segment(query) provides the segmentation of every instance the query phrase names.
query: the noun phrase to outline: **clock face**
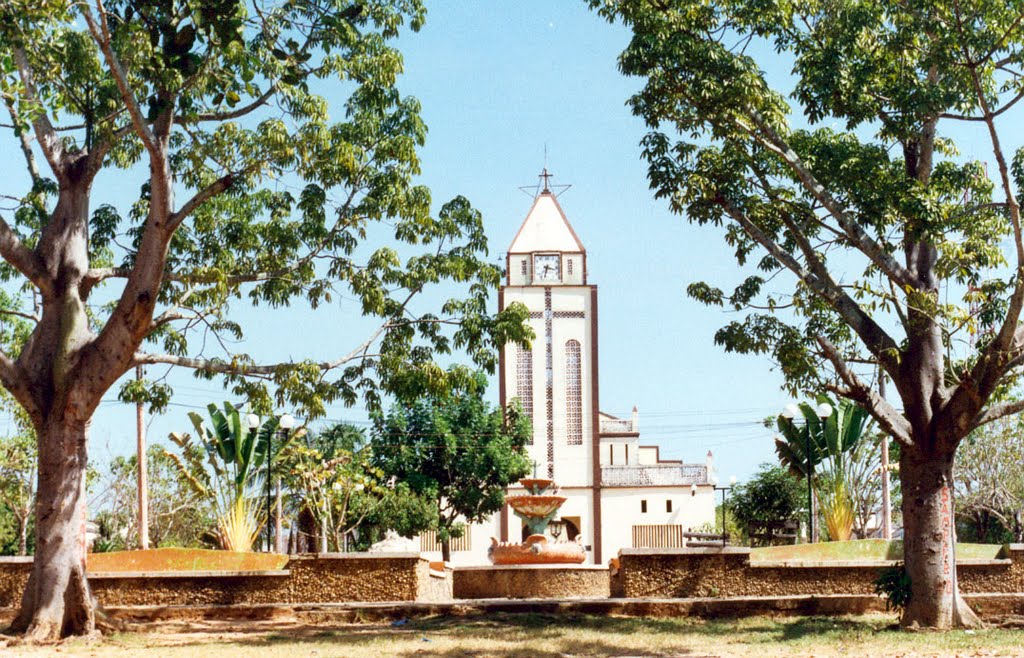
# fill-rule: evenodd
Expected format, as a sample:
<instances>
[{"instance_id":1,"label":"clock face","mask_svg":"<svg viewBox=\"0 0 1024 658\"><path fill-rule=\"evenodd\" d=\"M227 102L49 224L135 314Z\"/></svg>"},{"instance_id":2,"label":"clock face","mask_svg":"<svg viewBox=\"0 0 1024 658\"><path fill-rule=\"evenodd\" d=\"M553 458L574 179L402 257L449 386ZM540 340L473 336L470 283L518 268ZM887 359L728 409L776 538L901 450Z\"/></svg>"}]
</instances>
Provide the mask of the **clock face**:
<instances>
[{"instance_id":1,"label":"clock face","mask_svg":"<svg viewBox=\"0 0 1024 658\"><path fill-rule=\"evenodd\" d=\"M560 266L560 256L556 254L551 255L538 255L534 256L534 279L538 281L561 281Z\"/></svg>"}]
</instances>

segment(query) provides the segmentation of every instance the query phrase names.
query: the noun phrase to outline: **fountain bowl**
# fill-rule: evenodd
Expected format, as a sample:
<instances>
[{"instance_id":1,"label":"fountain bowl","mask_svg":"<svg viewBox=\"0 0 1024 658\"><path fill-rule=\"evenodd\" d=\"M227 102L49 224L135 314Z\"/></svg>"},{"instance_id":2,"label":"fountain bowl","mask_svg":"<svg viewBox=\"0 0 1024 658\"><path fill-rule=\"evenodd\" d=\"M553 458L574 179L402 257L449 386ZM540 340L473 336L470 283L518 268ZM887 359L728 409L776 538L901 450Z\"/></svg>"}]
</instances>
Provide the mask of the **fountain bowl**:
<instances>
[{"instance_id":1,"label":"fountain bowl","mask_svg":"<svg viewBox=\"0 0 1024 658\"><path fill-rule=\"evenodd\" d=\"M568 498L561 496L530 496L511 496L507 498L508 504L518 513L524 516L532 518L543 518L551 514L559 508Z\"/></svg>"},{"instance_id":2,"label":"fountain bowl","mask_svg":"<svg viewBox=\"0 0 1024 658\"><path fill-rule=\"evenodd\" d=\"M536 534L528 536L522 544L503 543L492 537L492 544L488 551L488 557L494 565L566 564L582 564L586 559L585 546L579 541L551 542L543 535Z\"/></svg>"}]
</instances>

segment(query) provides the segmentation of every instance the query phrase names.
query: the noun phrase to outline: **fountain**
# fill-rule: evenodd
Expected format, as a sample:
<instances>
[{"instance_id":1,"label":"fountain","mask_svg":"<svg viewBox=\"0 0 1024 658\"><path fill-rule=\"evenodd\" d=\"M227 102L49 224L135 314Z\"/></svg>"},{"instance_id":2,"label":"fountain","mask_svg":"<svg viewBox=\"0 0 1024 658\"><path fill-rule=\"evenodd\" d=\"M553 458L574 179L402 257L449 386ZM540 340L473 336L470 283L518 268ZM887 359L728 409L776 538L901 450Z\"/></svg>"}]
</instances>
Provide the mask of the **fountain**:
<instances>
[{"instance_id":1,"label":"fountain","mask_svg":"<svg viewBox=\"0 0 1024 658\"><path fill-rule=\"evenodd\" d=\"M546 564L582 564L587 556L579 535L575 541L549 542L544 533L566 498L558 495L553 480L532 478L519 481L529 493L525 495L509 496L506 500L516 515L524 521L530 534L523 543L500 542L493 537L488 553L491 562L496 565Z\"/></svg>"}]
</instances>

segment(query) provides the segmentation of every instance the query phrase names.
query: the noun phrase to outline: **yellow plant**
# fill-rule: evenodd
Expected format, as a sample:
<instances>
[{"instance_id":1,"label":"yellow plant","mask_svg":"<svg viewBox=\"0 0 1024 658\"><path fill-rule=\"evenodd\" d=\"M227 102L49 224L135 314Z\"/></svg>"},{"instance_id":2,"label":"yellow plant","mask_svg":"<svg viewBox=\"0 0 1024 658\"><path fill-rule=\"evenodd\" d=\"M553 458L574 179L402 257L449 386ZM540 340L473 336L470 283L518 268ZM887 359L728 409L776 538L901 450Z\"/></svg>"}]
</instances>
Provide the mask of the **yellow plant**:
<instances>
[{"instance_id":1,"label":"yellow plant","mask_svg":"<svg viewBox=\"0 0 1024 658\"><path fill-rule=\"evenodd\" d=\"M243 552L251 551L264 522L264 517L255 501L244 497L238 497L218 519L218 533L223 548L230 551Z\"/></svg>"},{"instance_id":2,"label":"yellow plant","mask_svg":"<svg viewBox=\"0 0 1024 658\"><path fill-rule=\"evenodd\" d=\"M821 513L831 541L845 541L851 539L855 516L854 504L847 490L846 481L842 478L831 477L819 480L816 489Z\"/></svg>"}]
</instances>

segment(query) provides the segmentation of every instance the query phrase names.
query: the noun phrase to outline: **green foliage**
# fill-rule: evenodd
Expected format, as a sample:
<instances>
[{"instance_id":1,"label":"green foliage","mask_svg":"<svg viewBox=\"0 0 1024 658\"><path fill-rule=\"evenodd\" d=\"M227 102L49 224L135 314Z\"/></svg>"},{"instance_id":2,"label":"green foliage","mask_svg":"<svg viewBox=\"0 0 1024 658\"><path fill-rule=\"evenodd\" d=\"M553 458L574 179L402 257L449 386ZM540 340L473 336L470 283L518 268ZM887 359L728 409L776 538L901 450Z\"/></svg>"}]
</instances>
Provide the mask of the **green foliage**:
<instances>
[{"instance_id":1,"label":"green foliage","mask_svg":"<svg viewBox=\"0 0 1024 658\"><path fill-rule=\"evenodd\" d=\"M747 482L734 487L728 501L730 515L736 519L743 528L752 522L773 522L789 520L796 517L799 511L805 507L805 492L797 479L783 468L770 464L762 464L756 474Z\"/></svg>"},{"instance_id":2,"label":"green foliage","mask_svg":"<svg viewBox=\"0 0 1024 658\"><path fill-rule=\"evenodd\" d=\"M976 540L1000 543L1024 541L1024 472L1021 467L1024 462L1024 421L1019 415L998 420L977 430L961 443L957 455L956 501L958 515L968 530L967 536Z\"/></svg>"},{"instance_id":3,"label":"green foliage","mask_svg":"<svg viewBox=\"0 0 1024 658\"><path fill-rule=\"evenodd\" d=\"M911 580L903 564L883 568L878 578L874 582L876 594L886 596L886 610L895 610L902 615L903 612L909 604L911 597Z\"/></svg>"},{"instance_id":4,"label":"green foliage","mask_svg":"<svg viewBox=\"0 0 1024 658\"><path fill-rule=\"evenodd\" d=\"M286 473L285 482L294 495L293 505L297 512L308 511L316 521L318 532L327 532L327 550L342 551L349 547L352 534L362 536L366 519L393 494L393 488L388 488L380 469L372 464L371 453L362 430L350 424L338 423L318 433L307 434L301 440L291 443L284 451L279 471Z\"/></svg>"},{"instance_id":5,"label":"green foliage","mask_svg":"<svg viewBox=\"0 0 1024 658\"><path fill-rule=\"evenodd\" d=\"M382 0L335 4L304 0L265 3L242 0L114 1L94 5L55 0L14 0L0 5L0 92L9 110L12 140L51 130L77 168L72 176L51 159L29 160L31 187L7 192L17 207L4 223L30 250L39 246L42 226L51 221L59 191L88 182L103 169L119 171L119 186L139 191L130 208L92 199L82 256L96 278L82 284L83 303L96 290L104 296L87 307L95 334L126 319L115 301L132 282L147 290L146 267L160 275L153 321L139 325L144 361L194 368L198 377L222 376L226 387L266 415L277 405L302 409L307 417L318 417L332 401L378 407L384 395L405 399L459 385L460 372L445 372L434 360L460 349L478 367L493 372L499 345L530 338L521 304L495 315L487 310L488 297L500 282L501 268L489 264L481 214L461 195L442 203L415 181L427 132L417 99L402 95L397 84L405 64L393 42L403 29L419 30L427 14L421 0ZM354 312L373 319L373 329L327 362L260 363L258 356L237 348L246 334L233 307L332 304L343 298L355 299ZM173 393L167 384L147 379L124 383L119 398L163 409ZM6 314L0 326L0 340L15 359L39 323ZM38 287L28 284L0 293L0 309L30 315ZM163 186L173 187L179 206L164 208L155 202ZM430 304L419 298L445 284L453 293ZM22 282L18 269L5 261L0 268L3 280ZM328 89L347 94L335 108L327 105Z\"/></svg>"},{"instance_id":6,"label":"green foliage","mask_svg":"<svg viewBox=\"0 0 1024 658\"><path fill-rule=\"evenodd\" d=\"M449 396L431 396L409 404L395 405L387 415L378 415L374 420L372 439L374 461L386 475L406 484L412 493L433 501L439 542L462 535L462 524L478 522L499 510L504 502L505 488L529 473L529 461L525 454L525 446L531 433L530 422L515 405L505 410L494 409L483 399L487 380L478 373L468 387Z\"/></svg>"},{"instance_id":7,"label":"green foliage","mask_svg":"<svg viewBox=\"0 0 1024 658\"><path fill-rule=\"evenodd\" d=\"M214 534L216 522L209 500L194 489L189 479L199 475L194 469L186 478L177 463L160 444L153 444L146 449L149 539L151 547L204 547ZM101 489L98 497L96 518L100 532L93 551L128 550L138 548L138 499L137 482L138 460L136 455L114 457L101 478Z\"/></svg>"},{"instance_id":8,"label":"green foliage","mask_svg":"<svg viewBox=\"0 0 1024 658\"><path fill-rule=\"evenodd\" d=\"M21 408L16 405L4 390L0 395L0 409L10 412L14 422L10 424L15 433L0 437L0 520L0 554L28 554L34 539L29 537L29 529L34 520L37 479L37 462L38 456L36 435L27 416ZM11 539L5 538L9 532Z\"/></svg>"}]
</instances>

